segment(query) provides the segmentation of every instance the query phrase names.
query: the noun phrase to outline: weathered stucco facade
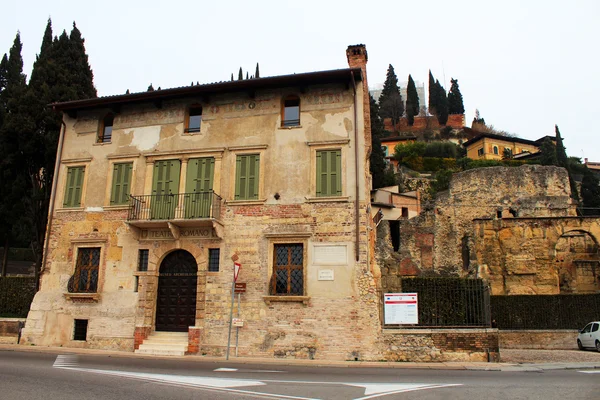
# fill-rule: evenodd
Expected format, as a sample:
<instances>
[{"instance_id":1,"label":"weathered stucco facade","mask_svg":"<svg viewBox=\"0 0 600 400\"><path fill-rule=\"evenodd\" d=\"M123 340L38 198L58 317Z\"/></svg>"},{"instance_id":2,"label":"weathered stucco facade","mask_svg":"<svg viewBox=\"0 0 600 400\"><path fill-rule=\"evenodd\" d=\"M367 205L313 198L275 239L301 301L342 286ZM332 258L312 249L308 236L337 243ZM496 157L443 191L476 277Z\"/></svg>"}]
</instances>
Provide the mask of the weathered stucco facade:
<instances>
[{"instance_id":1,"label":"weathered stucco facade","mask_svg":"<svg viewBox=\"0 0 600 400\"><path fill-rule=\"evenodd\" d=\"M244 326L239 331L239 354L304 358L377 359L377 342L381 328L378 311L377 270L373 258L372 222L368 212L370 181L368 162L370 148L369 103L366 81L366 48L361 45L347 48L350 69L197 86L59 104L57 109L64 111L64 141L62 145L41 287L34 300L20 342L25 344L122 349L132 351L157 327L157 319L169 320L170 314L157 305L165 287L166 266L176 257L195 265L193 293L193 323L189 323L190 353L223 355L227 342L234 257L242 266L237 280L247 285L240 304ZM200 159L212 162L210 214L198 216L188 214L187 196L192 168L200 164ZM339 180L338 193L323 195L319 180L326 170L317 166L321 156L337 155ZM121 164L130 164L131 175L126 181L132 200L114 206L115 178ZM279 270L283 263L277 251L286 251L296 249L285 276L299 280L299 291L281 293ZM160 182L170 185L170 216L155 214L154 205L168 197L159 197ZM298 101L299 121L286 127L287 98ZM91 262L91 275L82 275L81 254L92 250L100 258ZM156 169L167 163L178 168L170 180L162 181ZM86 340L73 340L78 320L85 320ZM248 175L240 168L246 158L252 158L254 175ZM111 139L99 136L105 129L107 114L111 119ZM252 197L239 195L244 184L257 189ZM190 122L197 114L201 109L201 124L197 132ZM97 277L97 288L81 290L82 281L88 283ZM70 178L79 172L80 184ZM73 204L73 196L80 195L80 203Z\"/></svg>"}]
</instances>

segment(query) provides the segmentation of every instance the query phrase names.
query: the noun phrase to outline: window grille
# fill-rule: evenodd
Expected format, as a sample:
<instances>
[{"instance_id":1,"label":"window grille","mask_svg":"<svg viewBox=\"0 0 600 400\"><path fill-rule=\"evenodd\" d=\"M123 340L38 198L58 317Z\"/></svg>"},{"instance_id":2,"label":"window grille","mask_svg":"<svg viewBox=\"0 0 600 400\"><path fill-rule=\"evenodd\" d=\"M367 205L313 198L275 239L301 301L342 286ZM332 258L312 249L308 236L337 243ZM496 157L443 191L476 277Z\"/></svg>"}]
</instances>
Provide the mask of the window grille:
<instances>
[{"instance_id":1,"label":"window grille","mask_svg":"<svg viewBox=\"0 0 600 400\"><path fill-rule=\"evenodd\" d=\"M208 271L211 272L218 272L219 270L220 249L209 249L209 256Z\"/></svg>"},{"instance_id":2,"label":"window grille","mask_svg":"<svg viewBox=\"0 0 600 400\"><path fill-rule=\"evenodd\" d=\"M274 248L274 268L270 288L271 295L276 295L283 296L287 295L292 296L300 296L304 294L303 265L303 244L276 244Z\"/></svg>"}]
</instances>

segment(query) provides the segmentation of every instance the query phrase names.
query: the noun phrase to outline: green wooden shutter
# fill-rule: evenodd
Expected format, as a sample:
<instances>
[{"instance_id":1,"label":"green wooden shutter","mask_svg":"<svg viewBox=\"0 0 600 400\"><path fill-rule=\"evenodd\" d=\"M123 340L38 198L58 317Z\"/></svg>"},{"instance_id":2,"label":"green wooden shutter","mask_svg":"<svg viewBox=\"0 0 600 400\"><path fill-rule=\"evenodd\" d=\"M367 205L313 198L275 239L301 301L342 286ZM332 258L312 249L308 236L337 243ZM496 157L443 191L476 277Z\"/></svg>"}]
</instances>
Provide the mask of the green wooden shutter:
<instances>
[{"instance_id":1,"label":"green wooden shutter","mask_svg":"<svg viewBox=\"0 0 600 400\"><path fill-rule=\"evenodd\" d=\"M252 155L247 155L237 156L236 161L236 176L235 199L240 200L258 199L259 187L259 174L260 156L256 154Z\"/></svg>"},{"instance_id":2,"label":"green wooden shutter","mask_svg":"<svg viewBox=\"0 0 600 400\"><path fill-rule=\"evenodd\" d=\"M84 174L85 167L69 167L67 171L67 179L63 204L64 207L79 207L81 204L81 199L83 182Z\"/></svg>"},{"instance_id":3,"label":"green wooden shutter","mask_svg":"<svg viewBox=\"0 0 600 400\"><path fill-rule=\"evenodd\" d=\"M333 152L334 153L335 161L333 165L334 169L333 174L334 174L333 181L331 181L335 183L335 190L332 191L332 195L340 196L342 195L341 174L342 176L341 161L341 152L342 151L338 150Z\"/></svg>"},{"instance_id":4,"label":"green wooden shutter","mask_svg":"<svg viewBox=\"0 0 600 400\"><path fill-rule=\"evenodd\" d=\"M323 152L319 151L316 154L316 196L322 196L323 187L322 176L323 171L322 164L322 153Z\"/></svg>"},{"instance_id":5,"label":"green wooden shutter","mask_svg":"<svg viewBox=\"0 0 600 400\"><path fill-rule=\"evenodd\" d=\"M237 156L236 159L236 168L235 189L235 200L240 200L238 199L244 198L241 192L242 188L242 167L243 163L242 156Z\"/></svg>"},{"instance_id":6,"label":"green wooden shutter","mask_svg":"<svg viewBox=\"0 0 600 400\"><path fill-rule=\"evenodd\" d=\"M248 155L249 160L248 177L248 199L258 199L259 172L259 155Z\"/></svg>"},{"instance_id":7,"label":"green wooden shutter","mask_svg":"<svg viewBox=\"0 0 600 400\"><path fill-rule=\"evenodd\" d=\"M153 196L151 206L151 219L169 219L173 218L178 199L179 186L180 164L180 160L165 160L163 161L156 161L154 165L153 182L152 192Z\"/></svg>"},{"instance_id":8,"label":"green wooden shutter","mask_svg":"<svg viewBox=\"0 0 600 400\"><path fill-rule=\"evenodd\" d=\"M341 150L333 150L331 151L318 151L316 154L316 197L334 196L338 196L342 194L341 179Z\"/></svg>"},{"instance_id":9,"label":"green wooden shutter","mask_svg":"<svg viewBox=\"0 0 600 400\"><path fill-rule=\"evenodd\" d=\"M209 217L212 200L212 196L214 169L214 158L210 157L208 158L190 159L188 163L188 167L186 179L185 210L186 218Z\"/></svg>"},{"instance_id":10,"label":"green wooden shutter","mask_svg":"<svg viewBox=\"0 0 600 400\"><path fill-rule=\"evenodd\" d=\"M113 171L113 177L111 194L110 205L126 204L128 201L128 195L130 194L130 190L132 167L132 163L125 163L121 164L114 164Z\"/></svg>"}]
</instances>

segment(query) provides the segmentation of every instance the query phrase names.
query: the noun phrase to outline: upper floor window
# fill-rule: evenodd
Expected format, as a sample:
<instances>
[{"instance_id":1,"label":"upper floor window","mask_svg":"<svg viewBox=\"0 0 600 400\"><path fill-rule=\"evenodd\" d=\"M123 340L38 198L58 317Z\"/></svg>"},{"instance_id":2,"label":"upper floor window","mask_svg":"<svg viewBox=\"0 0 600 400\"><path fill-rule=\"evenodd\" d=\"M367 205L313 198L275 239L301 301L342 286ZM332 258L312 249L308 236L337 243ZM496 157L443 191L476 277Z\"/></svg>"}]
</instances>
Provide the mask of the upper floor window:
<instances>
[{"instance_id":1,"label":"upper floor window","mask_svg":"<svg viewBox=\"0 0 600 400\"><path fill-rule=\"evenodd\" d=\"M202 117L202 106L195 106L190 108L187 122L187 126L185 130L186 133L200 132Z\"/></svg>"},{"instance_id":2,"label":"upper floor window","mask_svg":"<svg viewBox=\"0 0 600 400\"><path fill-rule=\"evenodd\" d=\"M479 149L478 150L478 156L483 156L484 152L484 150L485 149L481 148Z\"/></svg>"},{"instance_id":3,"label":"upper floor window","mask_svg":"<svg viewBox=\"0 0 600 400\"><path fill-rule=\"evenodd\" d=\"M300 126L300 100L298 96L289 96L284 99L283 106L282 126L287 127Z\"/></svg>"},{"instance_id":4,"label":"upper floor window","mask_svg":"<svg viewBox=\"0 0 600 400\"><path fill-rule=\"evenodd\" d=\"M496 156L497 154L498 156L499 152L498 146L493 146L493 152Z\"/></svg>"},{"instance_id":5,"label":"upper floor window","mask_svg":"<svg viewBox=\"0 0 600 400\"><path fill-rule=\"evenodd\" d=\"M85 168L83 165L78 167L69 167L67 170L67 177L66 181L64 198L63 203L63 207L79 207L81 204L81 199L83 187Z\"/></svg>"},{"instance_id":6,"label":"upper floor window","mask_svg":"<svg viewBox=\"0 0 600 400\"><path fill-rule=\"evenodd\" d=\"M120 205L128 203L131 190L131 178L133 166L133 163L116 163L113 167L113 174L110 203L112 205Z\"/></svg>"},{"instance_id":7,"label":"upper floor window","mask_svg":"<svg viewBox=\"0 0 600 400\"><path fill-rule=\"evenodd\" d=\"M100 129L97 142L100 143L110 143L112 139L112 134L114 117L111 115L106 115L103 120Z\"/></svg>"},{"instance_id":8,"label":"upper floor window","mask_svg":"<svg viewBox=\"0 0 600 400\"><path fill-rule=\"evenodd\" d=\"M316 197L331 196L342 196L341 173L341 150L325 150L323 151L317 151L316 156L317 164L316 169L317 173L316 182Z\"/></svg>"},{"instance_id":9,"label":"upper floor window","mask_svg":"<svg viewBox=\"0 0 600 400\"><path fill-rule=\"evenodd\" d=\"M258 199L259 183L259 176L260 154L249 154L247 155L238 155L236 159L235 197L235 200L254 200Z\"/></svg>"}]
</instances>

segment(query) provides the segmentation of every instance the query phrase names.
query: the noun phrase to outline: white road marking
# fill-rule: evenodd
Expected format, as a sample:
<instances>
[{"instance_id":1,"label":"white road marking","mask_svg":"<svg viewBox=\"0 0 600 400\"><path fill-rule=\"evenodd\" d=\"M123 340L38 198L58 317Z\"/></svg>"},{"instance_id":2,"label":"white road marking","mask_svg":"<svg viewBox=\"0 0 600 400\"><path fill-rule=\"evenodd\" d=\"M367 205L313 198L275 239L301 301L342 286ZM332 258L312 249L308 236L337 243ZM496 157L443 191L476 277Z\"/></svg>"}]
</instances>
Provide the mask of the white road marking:
<instances>
[{"instance_id":1,"label":"white road marking","mask_svg":"<svg viewBox=\"0 0 600 400\"><path fill-rule=\"evenodd\" d=\"M457 386L462 386L462 384L451 384L429 385L405 384L380 384L378 389L376 385L371 385L375 387L368 388L364 385L355 385L358 386L365 386L365 394L369 394L368 391L370 390L380 390L379 392L375 392L370 395L354 399L355 400L363 400L372 399L377 397L381 397L394 394L414 391L430 389L450 387ZM384 385L388 387L395 386L404 386L404 388L400 388L393 390L385 390Z\"/></svg>"},{"instance_id":2,"label":"white road marking","mask_svg":"<svg viewBox=\"0 0 600 400\"><path fill-rule=\"evenodd\" d=\"M577 372L592 374L596 374L600 373L600 370L594 370L592 371L579 371Z\"/></svg>"},{"instance_id":3,"label":"white road marking","mask_svg":"<svg viewBox=\"0 0 600 400\"><path fill-rule=\"evenodd\" d=\"M232 388L259 386L264 386L268 383L284 383L314 385L340 385L365 388L364 396L354 400L365 400L393 394L413 391L458 386L463 384L436 384L414 383L359 383L337 382L301 381L287 380L261 380L239 379L178 375L155 374L149 373L103 370L82 368L78 367L77 356L70 355L60 356L59 354L53 366L59 368L136 379L165 384L188 387L192 387L243 394L247 394L259 397L296 400L317 400L317 399L236 389ZM219 368L214 370L220 372L234 372L239 370L230 368ZM587 373L600 373L600 371L579 371ZM258 372L284 372L282 371L254 371Z\"/></svg>"},{"instance_id":4,"label":"white road marking","mask_svg":"<svg viewBox=\"0 0 600 400\"><path fill-rule=\"evenodd\" d=\"M78 357L75 355L58 355L53 365L53 367L62 368L70 367L74 367L78 366Z\"/></svg>"}]
</instances>

